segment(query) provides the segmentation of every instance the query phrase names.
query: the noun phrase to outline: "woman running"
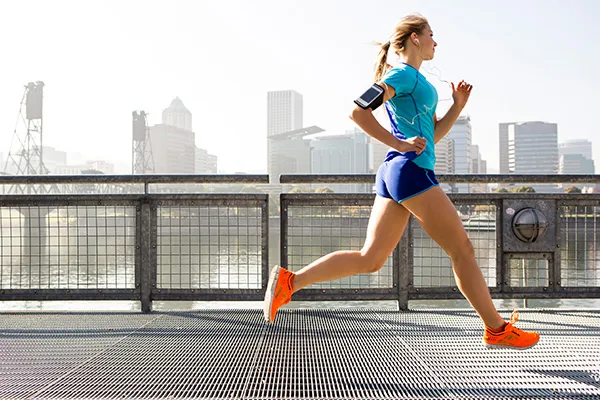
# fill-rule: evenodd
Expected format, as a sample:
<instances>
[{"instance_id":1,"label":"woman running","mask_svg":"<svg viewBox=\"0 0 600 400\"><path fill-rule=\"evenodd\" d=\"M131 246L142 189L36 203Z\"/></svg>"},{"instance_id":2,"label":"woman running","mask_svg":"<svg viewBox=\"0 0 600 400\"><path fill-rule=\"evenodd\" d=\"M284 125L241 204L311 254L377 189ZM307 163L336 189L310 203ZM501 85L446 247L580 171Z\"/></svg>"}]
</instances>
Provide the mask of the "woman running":
<instances>
[{"instance_id":1,"label":"woman running","mask_svg":"<svg viewBox=\"0 0 600 400\"><path fill-rule=\"evenodd\" d=\"M370 216L365 243L360 251L337 251L324 256L295 273L277 266L272 269L265 297L264 318L272 324L279 308L290 301L293 293L312 284L380 270L400 239L411 214L419 221L425 231L451 258L455 278L459 288L481 318L485 327L483 337L484 344L495 347L528 348L539 342L538 333L522 331L514 326L519 314L514 311L510 322L504 321L495 308L482 272L477 264L473 247L453 204L439 186L434 173L435 157L434 145L448 133L468 101L473 86L463 81L452 85L453 104L443 118L438 120L435 113L438 99L436 90L419 71L423 61L433 59L437 44L427 19L420 15L408 15L399 21L389 42L382 43L375 70L375 85L360 98L351 113L351 119L368 134L391 148L376 175L376 196ZM378 123L372 111L383 103L390 118L392 129L391 133ZM393 69L387 62L387 54L391 47L403 62Z\"/></svg>"}]
</instances>

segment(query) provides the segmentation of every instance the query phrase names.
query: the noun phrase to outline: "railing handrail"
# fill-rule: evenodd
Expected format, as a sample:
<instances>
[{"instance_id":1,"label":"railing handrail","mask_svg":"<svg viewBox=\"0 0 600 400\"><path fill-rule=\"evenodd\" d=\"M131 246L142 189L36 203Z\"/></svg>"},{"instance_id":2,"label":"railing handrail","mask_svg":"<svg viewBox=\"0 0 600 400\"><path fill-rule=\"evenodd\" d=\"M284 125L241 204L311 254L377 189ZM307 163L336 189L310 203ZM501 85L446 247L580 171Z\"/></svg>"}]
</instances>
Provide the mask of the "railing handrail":
<instances>
[{"instance_id":1,"label":"railing handrail","mask_svg":"<svg viewBox=\"0 0 600 400\"><path fill-rule=\"evenodd\" d=\"M515 174L438 174L437 176L439 183L589 183L600 184L600 174L594 174L590 175L586 174ZM375 174L281 174L279 182L283 184L336 183L336 184L353 183L375 183Z\"/></svg>"},{"instance_id":2,"label":"railing handrail","mask_svg":"<svg viewBox=\"0 0 600 400\"><path fill-rule=\"evenodd\" d=\"M161 184L186 183L209 184L270 184L269 175L265 174L112 174L108 175L100 174L86 174L84 175L0 175L0 184L71 184L75 183L116 184ZM437 174L438 181L442 183L541 183L545 184L562 183L579 183L600 184L600 174L467 174ZM375 174L281 174L279 180L281 184L342 183L375 183Z\"/></svg>"},{"instance_id":3,"label":"railing handrail","mask_svg":"<svg viewBox=\"0 0 600 400\"><path fill-rule=\"evenodd\" d=\"M99 174L87 174L83 175L0 175L0 184L71 184L75 183L118 184L163 184L196 183L221 184L225 183L246 184L254 183L263 184L269 184L269 176L265 174L153 174L141 174L121 175L113 174L109 175Z\"/></svg>"}]
</instances>

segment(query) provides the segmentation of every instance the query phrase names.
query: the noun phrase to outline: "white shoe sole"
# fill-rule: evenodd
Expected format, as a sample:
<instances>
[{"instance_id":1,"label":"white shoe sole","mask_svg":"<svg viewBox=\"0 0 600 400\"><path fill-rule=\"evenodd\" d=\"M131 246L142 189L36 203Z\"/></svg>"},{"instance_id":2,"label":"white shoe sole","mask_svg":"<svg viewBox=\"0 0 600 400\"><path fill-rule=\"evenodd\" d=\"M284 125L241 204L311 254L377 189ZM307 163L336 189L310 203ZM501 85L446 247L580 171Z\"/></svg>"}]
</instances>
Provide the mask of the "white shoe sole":
<instances>
[{"instance_id":1,"label":"white shoe sole","mask_svg":"<svg viewBox=\"0 0 600 400\"><path fill-rule=\"evenodd\" d=\"M272 268L270 274L268 284L265 294L264 305L264 315L265 321L269 323L274 323L270 319L271 312L275 289L278 278L280 267L277 265Z\"/></svg>"},{"instance_id":2,"label":"white shoe sole","mask_svg":"<svg viewBox=\"0 0 600 400\"><path fill-rule=\"evenodd\" d=\"M489 349L505 349L524 350L529 349L533 347L539 343L539 341L527 347L520 347L501 345L495 345L489 344L484 342L485 347Z\"/></svg>"}]
</instances>

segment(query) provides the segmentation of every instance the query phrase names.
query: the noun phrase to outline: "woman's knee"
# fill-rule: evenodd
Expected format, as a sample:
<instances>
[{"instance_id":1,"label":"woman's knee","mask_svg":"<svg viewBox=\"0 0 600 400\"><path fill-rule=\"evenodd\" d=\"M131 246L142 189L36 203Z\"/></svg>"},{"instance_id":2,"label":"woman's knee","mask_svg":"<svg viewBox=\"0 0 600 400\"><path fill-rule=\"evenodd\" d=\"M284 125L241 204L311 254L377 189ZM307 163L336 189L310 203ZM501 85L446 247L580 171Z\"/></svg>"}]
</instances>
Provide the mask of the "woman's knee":
<instances>
[{"instance_id":1,"label":"woman's knee","mask_svg":"<svg viewBox=\"0 0 600 400\"><path fill-rule=\"evenodd\" d=\"M455 245L453 249L449 253L449 255L454 264L459 264L466 261L469 261L475 258L475 253L473 245L471 241L467 236L458 240Z\"/></svg>"},{"instance_id":2,"label":"woman's knee","mask_svg":"<svg viewBox=\"0 0 600 400\"><path fill-rule=\"evenodd\" d=\"M389 255L385 255L372 250L366 249L362 249L360 253L361 257L361 264L360 262L361 269L361 273L374 273L379 271L383 266Z\"/></svg>"}]
</instances>

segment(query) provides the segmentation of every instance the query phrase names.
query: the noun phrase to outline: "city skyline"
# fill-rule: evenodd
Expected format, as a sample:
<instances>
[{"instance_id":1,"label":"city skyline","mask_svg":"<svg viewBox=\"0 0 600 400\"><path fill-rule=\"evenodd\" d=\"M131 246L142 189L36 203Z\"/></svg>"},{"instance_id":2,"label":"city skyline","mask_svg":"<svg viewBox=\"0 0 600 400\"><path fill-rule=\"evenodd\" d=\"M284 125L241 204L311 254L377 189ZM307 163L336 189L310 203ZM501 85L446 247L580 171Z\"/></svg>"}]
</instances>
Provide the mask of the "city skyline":
<instances>
[{"instance_id":1,"label":"city skyline","mask_svg":"<svg viewBox=\"0 0 600 400\"><path fill-rule=\"evenodd\" d=\"M352 131L356 131L368 137L369 136L357 127L352 130L347 130L343 133L337 132L333 133L315 126L298 128L302 126L302 113L303 103L302 94L297 92L292 89L287 90L268 92L267 95L269 99L275 96L285 96L279 99L279 104L275 101L269 100L267 107L267 117L269 121L267 133L267 137L277 134L282 134L293 133L296 131L303 131L302 136L318 137L328 138L345 135ZM487 160L483 157L479 151L479 145L471 140L471 131L470 116L466 115L461 115L449 133L444 138L441 142L436 145L436 153L442 162L435 166L438 173L490 173L486 168L486 172L474 171L465 166L471 165L472 161L477 157L487 165ZM162 121L154 126L148 126L150 134L156 127L164 127L168 130L174 128L188 132L193 136L192 127L192 114L185 106L177 95L171 102L170 106L162 110ZM594 164L592 157L592 142L587 139L574 138L564 141L559 141L555 139L556 143L556 152L560 153L560 157L556 158L556 173L562 173L558 167L558 162L564 152L570 155L581 155L583 159L590 159L593 170ZM499 123L499 158L501 163L504 157L508 160L508 153L503 155L503 150L505 146L508 150L508 144L506 137L503 142L503 136L508 137L508 129L514 126L541 125L549 125L554 126L554 132L558 130L557 124L538 121L525 121L521 122ZM457 155L451 157L453 166L449 168L446 164L447 160L445 155L438 154L438 149L443 152L447 151L445 142L449 140L454 142L460 137L455 135L466 121L467 127L468 137L464 139L460 136L461 140L466 140L461 151L462 157ZM86 164L91 164L95 162L105 162L106 159L101 157L94 159L84 156L80 153L77 153L76 158L80 160L78 163L63 163L61 171L68 171L69 167L79 167ZM216 156L208 154L206 150L199 148L195 143L194 138L194 147L190 145L190 149L195 148L196 159L201 159L203 165L207 162L216 164ZM383 160L386 150L378 157L373 153L371 160L376 164ZM43 148L55 152L64 153L65 158L67 152L47 146ZM501 164L498 171L492 173L509 173L504 169L508 168L508 163L503 168ZM366 141L376 142L381 147L388 147L369 137ZM5 162L6 153L0 152L0 161ZM579 173L573 165L568 173ZM191 168L189 172L185 168L177 173L193 173ZM477 149L478 155L471 156L471 149ZM199 171L195 167L195 173L207 173L203 171ZM155 145L164 146L157 142L155 137L154 139ZM319 131L315 136L315 133L308 133L312 130ZM51 156L50 163L57 164ZM539 173L550 173L545 170L540 170ZM452 146L454 153L456 144L455 142ZM207 155L213 158L212 160L206 159ZM586 163L586 169L585 173L589 173L588 168ZM268 164L270 156L267 156L267 164ZM235 171L244 173L249 171ZM537 166L537 161L532 164ZM50 173L56 173L50 169ZM165 167L158 169L169 169ZM523 170L518 173L525 173ZM118 172L121 173L131 173L129 172ZM198 150L202 153L198 155ZM384 125L387 123L382 121ZM293 129L288 131L285 129ZM85 161L81 161L85 157ZM77 168L70 168L74 170Z\"/></svg>"},{"instance_id":2,"label":"city skyline","mask_svg":"<svg viewBox=\"0 0 600 400\"><path fill-rule=\"evenodd\" d=\"M439 118L450 103L448 86L441 80L467 79L475 87L464 114L471 117L474 139L491 171L498 171L498 127L501 122L540 121L558 124L558 142L584 138L593 142L593 160L600 160L600 144L597 137L592 98L599 88L595 76L600 60L583 39L600 33L595 21L600 12L600 6L588 0L565 4L558 1L505 2L500 5L464 1L448 11L439 0L423 1L417 10L389 1L377 1L368 5L354 1L306 2L259 1L251 5L241 1L193 3L185 0L167 8L165 2L91 2L84 5L73 1L26 1L5 5L7 23L0 26L2 37L12 37L0 45L0 53L11 62L0 76L0 152L7 155L25 83L38 80L46 82L44 105L44 145L72 153L84 153L87 159L101 159L129 168L131 164L131 110L148 110L150 125L158 123L164 103L178 95L195 114L196 145L219 157L219 169L228 172L266 172L266 93L271 90L293 89L304 96L304 126L318 125L328 132L342 132L355 127L347 117L354 97L370 83L376 50L369 42L385 40L399 17L416 10L428 17L439 45L435 61L423 65L422 71L440 91ZM557 29L568 20L578 21L567 33ZM19 20L27 14L28 28L21 27ZM159 20L164 29L153 29Z\"/></svg>"}]
</instances>

